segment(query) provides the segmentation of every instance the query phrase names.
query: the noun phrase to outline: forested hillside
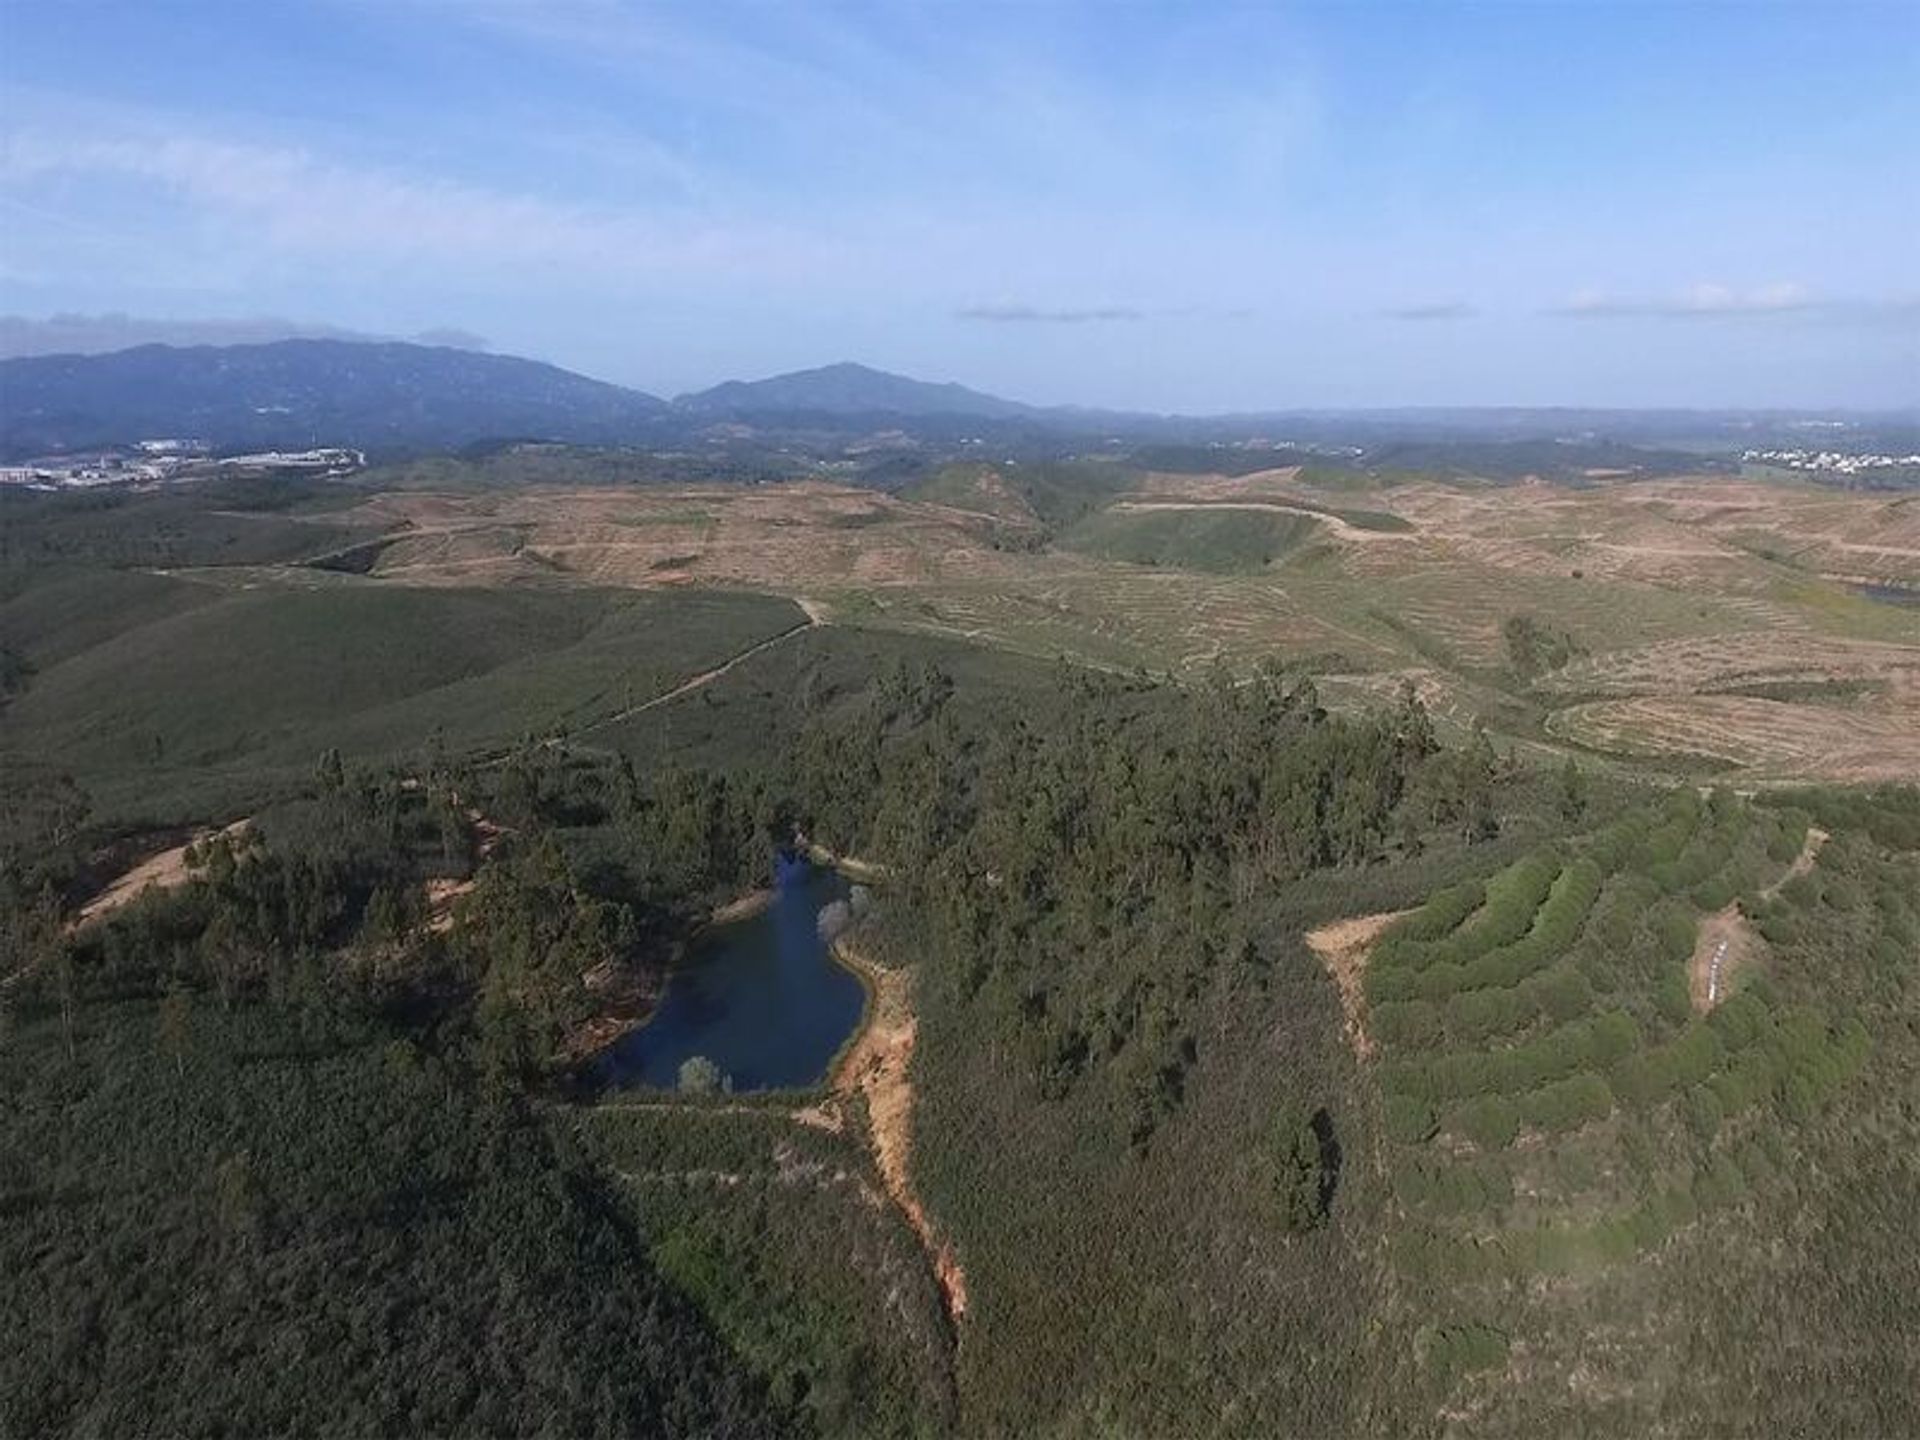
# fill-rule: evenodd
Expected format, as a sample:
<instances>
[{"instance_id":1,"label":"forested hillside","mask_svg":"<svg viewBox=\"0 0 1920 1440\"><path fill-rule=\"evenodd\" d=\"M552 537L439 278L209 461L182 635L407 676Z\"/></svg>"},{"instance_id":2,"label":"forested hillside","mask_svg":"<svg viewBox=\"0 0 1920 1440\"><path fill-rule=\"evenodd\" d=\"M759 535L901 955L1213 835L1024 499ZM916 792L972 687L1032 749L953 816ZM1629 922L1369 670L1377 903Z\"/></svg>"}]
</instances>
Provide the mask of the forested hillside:
<instances>
[{"instance_id":1,"label":"forested hillside","mask_svg":"<svg viewBox=\"0 0 1920 1440\"><path fill-rule=\"evenodd\" d=\"M241 490L212 505L26 502L6 526L0 840L0 1253L22 1317L0 1348L0 1429L675 1434L1495 1434L1902 1433L1920 1424L1916 1269L1920 796L1909 789L1736 791L1649 782L1566 759L1543 767L1469 726L1441 731L1413 687L1333 711L1306 665L1273 663L1176 682L1028 660L962 641L820 623L770 595L384 585L349 574L292 584L250 562L335 553L357 528L317 492L274 509ZM593 1050L647 1013L718 907L767 884L778 852L853 855L870 887L853 939L906 1044L893 1156L869 1145L868 1092L835 1084L769 1094L610 1092ZM107 882L182 846L172 889L106 905ZM1051 526L1088 493L1074 475L1004 493ZM1333 929L1368 937L1334 956L1309 940Z\"/></svg>"}]
</instances>

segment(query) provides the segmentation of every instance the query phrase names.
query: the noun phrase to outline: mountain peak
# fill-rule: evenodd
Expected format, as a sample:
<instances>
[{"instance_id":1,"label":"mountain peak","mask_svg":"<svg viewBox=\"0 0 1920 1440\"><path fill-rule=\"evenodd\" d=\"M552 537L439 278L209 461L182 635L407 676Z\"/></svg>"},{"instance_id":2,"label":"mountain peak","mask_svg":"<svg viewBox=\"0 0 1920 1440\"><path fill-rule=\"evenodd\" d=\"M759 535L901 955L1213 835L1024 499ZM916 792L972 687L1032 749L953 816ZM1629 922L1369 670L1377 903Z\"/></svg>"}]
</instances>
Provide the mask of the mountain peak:
<instances>
[{"instance_id":1,"label":"mountain peak","mask_svg":"<svg viewBox=\"0 0 1920 1440\"><path fill-rule=\"evenodd\" d=\"M676 406L695 413L719 415L780 414L858 415L919 417L946 416L1003 419L1032 414L1032 407L974 390L959 384L921 381L851 361L842 361L749 382L733 381L676 398Z\"/></svg>"}]
</instances>

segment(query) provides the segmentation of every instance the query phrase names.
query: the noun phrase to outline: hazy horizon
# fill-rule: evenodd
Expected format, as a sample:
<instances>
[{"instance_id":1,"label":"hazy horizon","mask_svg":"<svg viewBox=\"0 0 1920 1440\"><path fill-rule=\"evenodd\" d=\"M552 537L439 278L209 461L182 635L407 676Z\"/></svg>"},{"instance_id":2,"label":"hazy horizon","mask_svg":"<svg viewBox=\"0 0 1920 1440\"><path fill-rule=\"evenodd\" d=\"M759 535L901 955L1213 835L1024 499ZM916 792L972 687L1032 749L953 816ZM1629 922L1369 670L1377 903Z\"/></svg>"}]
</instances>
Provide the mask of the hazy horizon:
<instances>
[{"instance_id":1,"label":"hazy horizon","mask_svg":"<svg viewBox=\"0 0 1920 1440\"><path fill-rule=\"evenodd\" d=\"M316 333L459 337L663 395L844 360L1033 402L1182 413L1408 407L1889 409L1920 401L1919 102L1920 24L1896 5L1191 8L1067 5L973 10L591 4L457 4L267 6L236 23L226 6L86 4L0 11L0 198L10 218L0 255L0 311L24 317L122 315L239 331L273 322Z\"/></svg>"}]
</instances>

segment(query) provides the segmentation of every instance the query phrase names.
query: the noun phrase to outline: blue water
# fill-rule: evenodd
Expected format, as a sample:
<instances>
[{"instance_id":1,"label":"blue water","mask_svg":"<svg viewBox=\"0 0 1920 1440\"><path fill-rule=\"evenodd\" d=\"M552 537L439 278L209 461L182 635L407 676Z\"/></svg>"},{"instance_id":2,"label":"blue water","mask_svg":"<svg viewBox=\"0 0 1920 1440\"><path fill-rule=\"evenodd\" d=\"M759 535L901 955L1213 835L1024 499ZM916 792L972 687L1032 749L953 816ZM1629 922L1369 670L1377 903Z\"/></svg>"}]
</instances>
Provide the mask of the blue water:
<instances>
[{"instance_id":1,"label":"blue water","mask_svg":"<svg viewBox=\"0 0 1920 1440\"><path fill-rule=\"evenodd\" d=\"M1910 607L1920 606L1920 589L1884 584L1863 584L1855 587L1857 592L1865 597L1882 603Z\"/></svg>"},{"instance_id":2,"label":"blue water","mask_svg":"<svg viewBox=\"0 0 1920 1440\"><path fill-rule=\"evenodd\" d=\"M686 965L673 975L652 1020L611 1048L601 1061L601 1073L612 1085L676 1088L681 1064L694 1055L705 1055L731 1077L735 1091L814 1085L861 1019L865 994L855 977L832 959L817 927L820 909L849 895L850 886L838 873L791 862L778 865L776 900L759 915L713 928L701 939Z\"/></svg>"}]
</instances>

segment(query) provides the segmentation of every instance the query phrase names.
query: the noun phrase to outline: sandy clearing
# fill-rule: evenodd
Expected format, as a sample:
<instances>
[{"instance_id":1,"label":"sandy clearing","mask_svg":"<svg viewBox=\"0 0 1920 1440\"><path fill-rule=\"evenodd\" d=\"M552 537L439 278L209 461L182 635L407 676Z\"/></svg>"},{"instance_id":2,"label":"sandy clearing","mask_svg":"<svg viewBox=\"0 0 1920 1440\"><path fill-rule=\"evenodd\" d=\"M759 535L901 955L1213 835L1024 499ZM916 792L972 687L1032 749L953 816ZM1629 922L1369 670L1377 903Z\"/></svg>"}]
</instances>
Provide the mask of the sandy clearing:
<instances>
[{"instance_id":1,"label":"sandy clearing","mask_svg":"<svg viewBox=\"0 0 1920 1440\"><path fill-rule=\"evenodd\" d=\"M855 883L885 882L891 876L890 868L878 862L836 852L824 845L815 842L805 841L803 836L803 847L809 861L815 866L834 869Z\"/></svg>"},{"instance_id":2,"label":"sandy clearing","mask_svg":"<svg viewBox=\"0 0 1920 1440\"><path fill-rule=\"evenodd\" d=\"M1689 963L1689 990L1694 1011L1705 1014L1728 997L1734 975L1757 957L1763 946L1736 900L1708 917L1701 924ZM1818 827L1809 827L1800 851L1782 876L1759 892L1760 899L1770 899L1791 879L1809 872L1829 834Z\"/></svg>"},{"instance_id":3,"label":"sandy clearing","mask_svg":"<svg viewBox=\"0 0 1920 1440\"><path fill-rule=\"evenodd\" d=\"M1729 995L1732 976L1754 958L1759 942L1736 901L1706 918L1700 925L1689 965L1689 987L1692 1006L1696 1013L1707 1013Z\"/></svg>"},{"instance_id":4,"label":"sandy clearing","mask_svg":"<svg viewBox=\"0 0 1920 1440\"><path fill-rule=\"evenodd\" d=\"M218 829L204 829L186 843L162 851L145 859L120 875L81 908L70 929L77 930L130 904L148 889L169 890L186 884L194 875L187 863L187 853L194 845L217 836L236 838L250 829L251 819L243 818Z\"/></svg>"},{"instance_id":5,"label":"sandy clearing","mask_svg":"<svg viewBox=\"0 0 1920 1440\"><path fill-rule=\"evenodd\" d=\"M907 1219L928 1255L948 1316L957 1323L968 1310L966 1277L951 1243L937 1235L912 1185L909 1167L913 1096L909 1070L917 1029L910 998L910 977L906 972L881 966L842 940L835 945L836 957L866 980L871 992L871 1010L866 1027L842 1059L831 1084L836 1094L848 1100L857 1093L865 1097L873 1153L885 1190Z\"/></svg>"},{"instance_id":6,"label":"sandy clearing","mask_svg":"<svg viewBox=\"0 0 1920 1440\"><path fill-rule=\"evenodd\" d=\"M1375 942L1390 925L1411 911L1386 912L1336 921L1305 933L1305 941L1324 965L1337 986L1346 1018L1345 1031L1356 1056L1363 1061L1371 1058L1374 1048L1365 1026L1364 974L1367 958Z\"/></svg>"}]
</instances>

